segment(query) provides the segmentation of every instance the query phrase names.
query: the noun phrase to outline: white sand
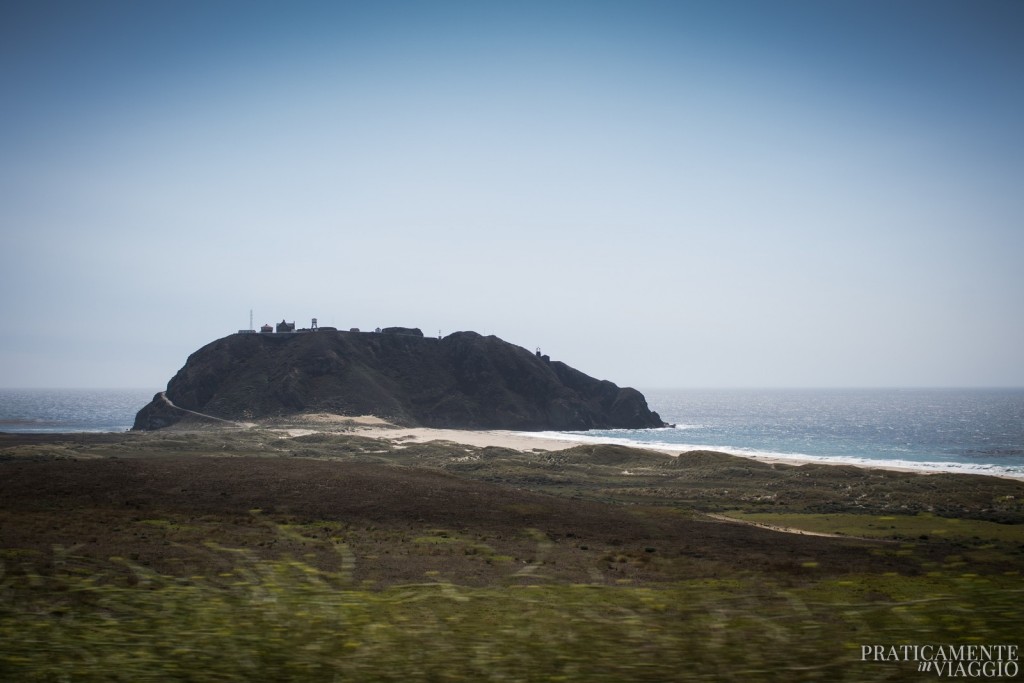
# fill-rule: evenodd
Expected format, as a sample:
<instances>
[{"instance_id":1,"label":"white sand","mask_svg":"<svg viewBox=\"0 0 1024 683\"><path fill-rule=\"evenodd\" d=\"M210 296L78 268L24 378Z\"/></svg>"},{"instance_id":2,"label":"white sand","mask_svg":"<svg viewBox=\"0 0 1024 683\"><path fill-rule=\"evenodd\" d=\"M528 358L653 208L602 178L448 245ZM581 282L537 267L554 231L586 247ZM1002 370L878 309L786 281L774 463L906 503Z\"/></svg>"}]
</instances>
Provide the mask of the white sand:
<instances>
[{"instance_id":1,"label":"white sand","mask_svg":"<svg viewBox=\"0 0 1024 683\"><path fill-rule=\"evenodd\" d=\"M561 450L589 442L583 441L574 441L527 436L515 432L496 430L472 430L378 427L356 428L355 433L367 437L388 439L397 444L410 442L419 443L434 441L445 441L479 447L493 446L525 452L537 450L550 451Z\"/></svg>"},{"instance_id":2,"label":"white sand","mask_svg":"<svg viewBox=\"0 0 1024 683\"><path fill-rule=\"evenodd\" d=\"M542 436L533 436L518 432L498 430L472 430L386 427L364 427L355 429L355 434L368 437L388 439L397 444L410 442L419 443L434 441L443 441L479 447L499 447L523 452L538 451L558 451L581 445L593 445L601 442L590 439L553 438ZM738 455L763 462L796 465L822 462L818 460L797 458L756 455ZM678 456L690 449L635 445L630 447L663 453L670 456ZM891 468L904 470L908 468Z\"/></svg>"},{"instance_id":3,"label":"white sand","mask_svg":"<svg viewBox=\"0 0 1024 683\"><path fill-rule=\"evenodd\" d=\"M552 438L543 435L533 436L518 432L498 430L471 430L416 428L403 428L391 426L369 426L367 421L354 424L354 434L375 438L387 439L398 445L411 442L418 443L433 441L442 441L478 447L500 447L524 452L562 450L579 445L592 445L600 442L592 439ZM863 468L926 474L936 474L944 471L1019 479L1023 477L999 472L942 469L929 467L923 463L919 466L882 463L878 461L867 463L841 460L833 461L795 456L783 456L717 451L769 464L798 465L812 464L838 466L843 465ZM648 446L636 444L629 447L641 448L675 457L685 454L693 448L667 448L663 446Z\"/></svg>"},{"instance_id":4,"label":"white sand","mask_svg":"<svg viewBox=\"0 0 1024 683\"><path fill-rule=\"evenodd\" d=\"M284 429L292 436L317 432L341 431L371 438L386 439L395 444L441 441L476 447L501 447L522 452L563 450L579 445L590 445L603 442L590 438L574 439L570 436L554 438L545 434L532 435L528 433L502 430L477 430L414 428L397 427L383 419L373 416L341 416L322 413L304 415L301 422ZM861 462L839 459L832 461L817 458L769 454L756 454L718 450L723 453L771 464L797 465L814 464L855 466L866 469L881 469L893 471L933 474L945 471L1020 479L1024 479L1021 475L947 467L944 463L884 463L879 461ZM667 447L663 445L650 445L630 444L631 448L640 448L676 457L693 450L693 447ZM616 444L616 440L608 440L608 444Z\"/></svg>"}]
</instances>

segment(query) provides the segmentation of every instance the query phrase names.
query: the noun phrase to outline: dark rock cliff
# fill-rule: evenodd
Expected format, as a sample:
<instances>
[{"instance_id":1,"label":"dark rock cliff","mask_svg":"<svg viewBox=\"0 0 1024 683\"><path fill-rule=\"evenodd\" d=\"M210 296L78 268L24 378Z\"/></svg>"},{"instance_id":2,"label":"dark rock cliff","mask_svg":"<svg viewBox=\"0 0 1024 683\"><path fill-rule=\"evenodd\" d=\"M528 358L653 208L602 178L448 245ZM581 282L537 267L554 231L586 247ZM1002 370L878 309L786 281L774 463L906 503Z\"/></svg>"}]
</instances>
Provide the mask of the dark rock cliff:
<instances>
[{"instance_id":1,"label":"dark rock cliff","mask_svg":"<svg viewBox=\"0 0 1024 683\"><path fill-rule=\"evenodd\" d=\"M194 352L168 385L166 396L176 407L235 421L310 412L327 412L344 415L372 414L402 425L479 429L549 430L581 430L599 428L645 428L665 426L658 415L649 409L641 392L592 378L560 362L552 361L492 336L485 337L473 332L458 332L441 339L405 334L321 331L296 334L238 334L219 339ZM187 415L171 406L158 394L136 417L134 430L152 430L173 424Z\"/></svg>"}]
</instances>

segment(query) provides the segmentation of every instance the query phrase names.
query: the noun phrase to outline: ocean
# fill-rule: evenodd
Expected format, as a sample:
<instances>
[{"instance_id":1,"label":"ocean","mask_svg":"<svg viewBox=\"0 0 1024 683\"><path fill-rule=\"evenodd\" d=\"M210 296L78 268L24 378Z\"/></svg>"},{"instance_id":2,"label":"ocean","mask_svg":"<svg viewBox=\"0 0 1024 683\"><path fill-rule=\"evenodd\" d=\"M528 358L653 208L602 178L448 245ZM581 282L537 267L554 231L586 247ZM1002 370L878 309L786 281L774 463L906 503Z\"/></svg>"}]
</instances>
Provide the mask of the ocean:
<instances>
[{"instance_id":1,"label":"ocean","mask_svg":"<svg viewBox=\"0 0 1024 683\"><path fill-rule=\"evenodd\" d=\"M897 466L921 470L990 474L1024 478L1024 389L878 389L702 390L644 390L649 406L675 427L650 430L594 430L583 432L546 432L543 436L566 439L580 439L685 450L708 449L741 455L875 466Z\"/></svg>"},{"instance_id":2,"label":"ocean","mask_svg":"<svg viewBox=\"0 0 1024 683\"><path fill-rule=\"evenodd\" d=\"M135 414L153 398L159 389L0 389L0 432L34 433L87 432L122 432L130 429L134 422Z\"/></svg>"},{"instance_id":3,"label":"ocean","mask_svg":"<svg viewBox=\"0 0 1024 683\"><path fill-rule=\"evenodd\" d=\"M709 449L744 455L880 466L898 466L924 470L995 474L1024 478L1024 389L738 390L685 390L644 390L649 406L675 427L647 430L593 430L585 432L545 432L528 434L567 440L588 440L684 450ZM151 400L157 389L0 390L0 432L118 432L130 429L136 412Z\"/></svg>"}]
</instances>

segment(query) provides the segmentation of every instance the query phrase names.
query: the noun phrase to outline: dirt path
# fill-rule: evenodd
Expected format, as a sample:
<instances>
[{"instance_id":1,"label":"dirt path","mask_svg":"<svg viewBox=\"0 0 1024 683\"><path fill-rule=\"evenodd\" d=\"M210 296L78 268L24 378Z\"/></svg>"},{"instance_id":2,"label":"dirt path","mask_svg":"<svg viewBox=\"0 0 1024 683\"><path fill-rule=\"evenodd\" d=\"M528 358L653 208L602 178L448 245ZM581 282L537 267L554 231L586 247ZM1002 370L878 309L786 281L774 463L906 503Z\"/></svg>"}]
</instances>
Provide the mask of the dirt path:
<instances>
[{"instance_id":1,"label":"dirt path","mask_svg":"<svg viewBox=\"0 0 1024 683\"><path fill-rule=\"evenodd\" d=\"M174 409L202 418L246 428L252 427L256 423L243 423L225 419L205 414L180 407L176 405L166 396L166 392L160 392L159 396L167 405Z\"/></svg>"},{"instance_id":2,"label":"dirt path","mask_svg":"<svg viewBox=\"0 0 1024 683\"><path fill-rule=\"evenodd\" d=\"M725 522L747 525L778 532L801 535L837 538L867 540L878 541L887 539L876 539L850 536L846 535L812 531L790 527L785 527L729 517L725 515L706 513L707 517L720 521Z\"/></svg>"}]
</instances>

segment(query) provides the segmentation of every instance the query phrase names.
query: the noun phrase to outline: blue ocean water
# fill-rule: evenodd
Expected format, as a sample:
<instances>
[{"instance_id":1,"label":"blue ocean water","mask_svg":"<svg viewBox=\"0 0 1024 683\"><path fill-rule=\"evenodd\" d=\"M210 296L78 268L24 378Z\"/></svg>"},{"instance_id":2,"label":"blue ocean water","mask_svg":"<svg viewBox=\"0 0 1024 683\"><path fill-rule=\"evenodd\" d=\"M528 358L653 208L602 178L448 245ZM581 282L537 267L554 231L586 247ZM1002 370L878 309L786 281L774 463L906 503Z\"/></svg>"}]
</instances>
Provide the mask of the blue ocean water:
<instances>
[{"instance_id":1,"label":"blue ocean water","mask_svg":"<svg viewBox=\"0 0 1024 683\"><path fill-rule=\"evenodd\" d=\"M675 427L649 430L593 430L585 432L543 432L530 435L573 440L591 440L679 450L711 449L744 455L923 469L1000 474L1024 478L1024 389L742 390L686 390L645 390L649 406ZM130 429L137 411L150 401L157 389L102 389L28 390L0 389L0 432L118 432Z\"/></svg>"},{"instance_id":2,"label":"blue ocean water","mask_svg":"<svg viewBox=\"0 0 1024 683\"><path fill-rule=\"evenodd\" d=\"M1024 389L899 389L795 390L645 390L649 406L676 427L652 430L597 430L546 435L687 450L705 448L738 454L882 466L887 465L927 470L988 473L1024 477Z\"/></svg>"},{"instance_id":3,"label":"blue ocean water","mask_svg":"<svg viewBox=\"0 0 1024 683\"><path fill-rule=\"evenodd\" d=\"M80 432L119 432L129 430L134 422L135 414L152 399L157 389L0 389L0 432L35 433Z\"/></svg>"}]
</instances>

